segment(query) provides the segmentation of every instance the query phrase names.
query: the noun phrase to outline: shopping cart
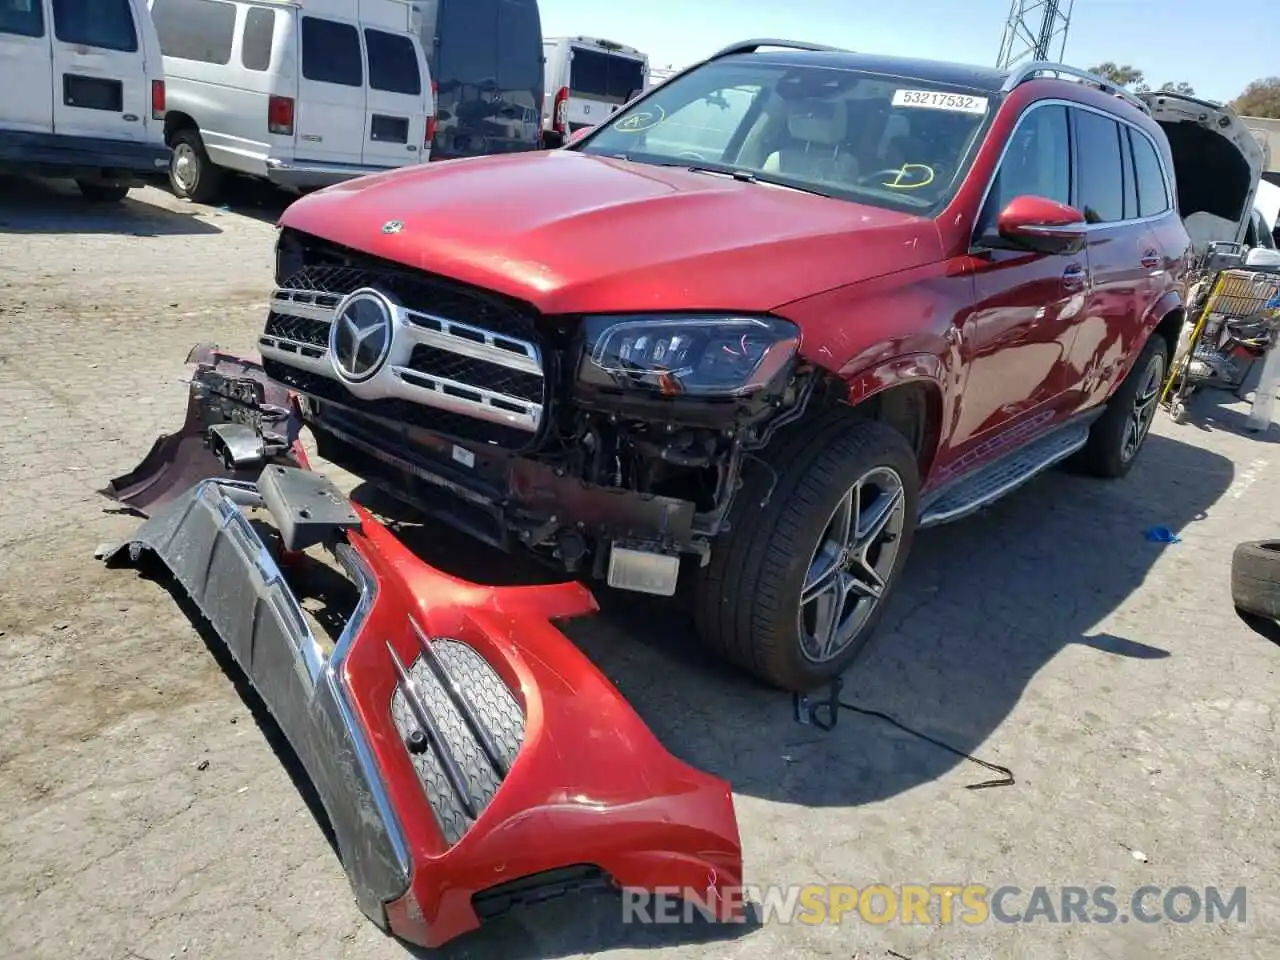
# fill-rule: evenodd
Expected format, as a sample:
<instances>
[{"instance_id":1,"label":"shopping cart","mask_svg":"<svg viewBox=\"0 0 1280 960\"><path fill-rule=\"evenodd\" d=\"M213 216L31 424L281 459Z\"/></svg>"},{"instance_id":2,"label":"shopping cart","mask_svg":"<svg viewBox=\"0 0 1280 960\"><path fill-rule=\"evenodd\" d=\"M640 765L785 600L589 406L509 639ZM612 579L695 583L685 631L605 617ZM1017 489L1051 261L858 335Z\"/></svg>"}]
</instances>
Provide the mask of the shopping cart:
<instances>
[{"instance_id":1,"label":"shopping cart","mask_svg":"<svg viewBox=\"0 0 1280 960\"><path fill-rule=\"evenodd\" d=\"M1200 386L1240 392L1255 362L1264 357L1280 325L1280 272L1242 267L1245 252L1239 244L1213 244L1197 263L1191 287L1189 316L1195 318L1189 333L1184 330L1161 394L1161 403L1168 408L1175 422L1184 422L1188 397Z\"/></svg>"}]
</instances>

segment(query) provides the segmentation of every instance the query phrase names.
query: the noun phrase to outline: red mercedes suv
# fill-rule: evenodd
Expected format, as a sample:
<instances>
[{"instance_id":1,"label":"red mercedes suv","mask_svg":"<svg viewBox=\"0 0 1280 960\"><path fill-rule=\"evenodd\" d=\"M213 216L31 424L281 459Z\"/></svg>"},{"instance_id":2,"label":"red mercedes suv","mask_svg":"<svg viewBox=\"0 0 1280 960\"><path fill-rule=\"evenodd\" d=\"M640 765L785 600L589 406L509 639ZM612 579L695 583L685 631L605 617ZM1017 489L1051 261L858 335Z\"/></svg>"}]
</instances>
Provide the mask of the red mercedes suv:
<instances>
[{"instance_id":1,"label":"red mercedes suv","mask_svg":"<svg viewBox=\"0 0 1280 960\"><path fill-rule=\"evenodd\" d=\"M737 44L662 84L561 150L453 161L350 181L299 200L281 219L274 292L260 348L266 376L296 392L321 456L493 544L527 547L571 573L582 571L619 588L673 595L683 567L702 638L731 661L784 689L810 690L843 671L865 647L906 562L915 530L971 513L1068 456L1099 477L1124 476L1145 440L1184 313L1179 283L1191 245L1179 215L1170 142L1140 100L1064 65L1033 63L1008 72L854 53L779 41Z\"/></svg>"}]
</instances>

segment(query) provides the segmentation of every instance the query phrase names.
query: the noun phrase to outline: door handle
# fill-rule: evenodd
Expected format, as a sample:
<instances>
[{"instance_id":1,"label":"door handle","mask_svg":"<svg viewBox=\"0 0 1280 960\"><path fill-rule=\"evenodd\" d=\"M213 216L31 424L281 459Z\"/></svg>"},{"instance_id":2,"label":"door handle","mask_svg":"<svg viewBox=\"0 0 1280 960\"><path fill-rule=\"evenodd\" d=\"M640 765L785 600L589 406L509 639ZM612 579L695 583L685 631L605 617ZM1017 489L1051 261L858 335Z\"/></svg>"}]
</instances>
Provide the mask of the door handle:
<instances>
[{"instance_id":1,"label":"door handle","mask_svg":"<svg viewBox=\"0 0 1280 960\"><path fill-rule=\"evenodd\" d=\"M1161 259L1157 250L1146 250L1141 257L1141 263L1143 267L1149 270L1154 270L1160 266Z\"/></svg>"},{"instance_id":2,"label":"door handle","mask_svg":"<svg viewBox=\"0 0 1280 960\"><path fill-rule=\"evenodd\" d=\"M1089 280L1089 274L1085 267L1079 264L1072 264L1065 269L1062 276L1063 288L1068 291L1075 291L1084 288Z\"/></svg>"}]
</instances>

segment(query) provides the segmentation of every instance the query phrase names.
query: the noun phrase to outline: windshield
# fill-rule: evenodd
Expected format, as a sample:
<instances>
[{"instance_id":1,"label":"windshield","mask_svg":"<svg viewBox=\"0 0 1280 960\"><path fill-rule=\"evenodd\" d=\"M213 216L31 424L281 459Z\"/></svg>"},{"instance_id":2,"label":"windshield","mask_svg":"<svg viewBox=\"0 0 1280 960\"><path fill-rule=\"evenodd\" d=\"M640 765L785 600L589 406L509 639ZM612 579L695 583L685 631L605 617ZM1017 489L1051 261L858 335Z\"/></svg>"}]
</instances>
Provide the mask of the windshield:
<instances>
[{"instance_id":1,"label":"windshield","mask_svg":"<svg viewBox=\"0 0 1280 960\"><path fill-rule=\"evenodd\" d=\"M947 200L971 159L976 138L988 115L989 99L968 90L943 87L933 83L838 68L726 61L711 63L665 83L613 119L578 146L583 153L619 157L636 162L717 170L830 196L909 212L923 212Z\"/></svg>"}]
</instances>

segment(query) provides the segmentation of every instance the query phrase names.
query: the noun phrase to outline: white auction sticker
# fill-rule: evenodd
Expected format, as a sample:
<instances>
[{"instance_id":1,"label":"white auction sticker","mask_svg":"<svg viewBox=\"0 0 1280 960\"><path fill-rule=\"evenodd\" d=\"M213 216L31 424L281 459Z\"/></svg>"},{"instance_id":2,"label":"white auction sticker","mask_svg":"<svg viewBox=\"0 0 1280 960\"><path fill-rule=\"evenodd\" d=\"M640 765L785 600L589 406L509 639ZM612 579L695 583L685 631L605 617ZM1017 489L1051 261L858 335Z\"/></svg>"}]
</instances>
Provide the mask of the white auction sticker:
<instances>
[{"instance_id":1,"label":"white auction sticker","mask_svg":"<svg viewBox=\"0 0 1280 960\"><path fill-rule=\"evenodd\" d=\"M900 89L895 91L892 101L893 106L933 109L982 115L987 111L988 99L984 97L935 91Z\"/></svg>"}]
</instances>

